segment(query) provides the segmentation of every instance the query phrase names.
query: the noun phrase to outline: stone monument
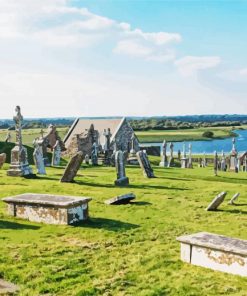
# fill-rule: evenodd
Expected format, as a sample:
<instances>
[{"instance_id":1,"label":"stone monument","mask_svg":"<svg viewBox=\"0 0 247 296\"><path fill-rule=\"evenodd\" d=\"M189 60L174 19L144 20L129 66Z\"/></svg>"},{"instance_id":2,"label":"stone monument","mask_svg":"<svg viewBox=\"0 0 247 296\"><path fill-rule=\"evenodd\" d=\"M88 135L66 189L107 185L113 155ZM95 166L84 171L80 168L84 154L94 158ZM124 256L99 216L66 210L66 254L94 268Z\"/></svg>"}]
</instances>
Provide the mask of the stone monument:
<instances>
[{"instance_id":1,"label":"stone monument","mask_svg":"<svg viewBox=\"0 0 247 296\"><path fill-rule=\"evenodd\" d=\"M34 150L33 155L34 161L37 171L37 173L42 175L46 175L46 172L44 162L43 156L42 145L39 144L39 140L37 137L33 142Z\"/></svg>"},{"instance_id":2,"label":"stone monument","mask_svg":"<svg viewBox=\"0 0 247 296\"><path fill-rule=\"evenodd\" d=\"M187 168L188 164L188 158L186 157L186 153L185 142L183 145L183 154L181 160L181 168Z\"/></svg>"},{"instance_id":3,"label":"stone monument","mask_svg":"<svg viewBox=\"0 0 247 296\"><path fill-rule=\"evenodd\" d=\"M221 161L220 165L221 171L226 171L226 159L224 151L222 149Z\"/></svg>"},{"instance_id":4,"label":"stone monument","mask_svg":"<svg viewBox=\"0 0 247 296\"><path fill-rule=\"evenodd\" d=\"M217 151L215 151L214 156L214 175L217 176L218 174L218 156Z\"/></svg>"},{"instance_id":5,"label":"stone monument","mask_svg":"<svg viewBox=\"0 0 247 296\"><path fill-rule=\"evenodd\" d=\"M168 165L168 161L166 152L167 148L167 145L166 140L164 140L162 146L161 157L161 161L159 165L159 166L163 167L167 167Z\"/></svg>"},{"instance_id":6,"label":"stone monument","mask_svg":"<svg viewBox=\"0 0 247 296\"><path fill-rule=\"evenodd\" d=\"M109 127L106 131L106 128L103 133L104 137L105 135L104 151L104 164L107 165L111 165L111 157L110 144L110 140L112 135Z\"/></svg>"},{"instance_id":7,"label":"stone monument","mask_svg":"<svg viewBox=\"0 0 247 296\"><path fill-rule=\"evenodd\" d=\"M123 152L120 150L118 150L115 154L115 164L117 175L117 180L115 180L115 185L120 186L124 186L129 184L129 180L127 176L126 178L125 167L124 155Z\"/></svg>"},{"instance_id":8,"label":"stone monument","mask_svg":"<svg viewBox=\"0 0 247 296\"><path fill-rule=\"evenodd\" d=\"M230 155L230 165L229 170L232 171L237 172L237 157L238 153L235 146L236 141L234 137L232 140L232 149Z\"/></svg>"},{"instance_id":9,"label":"stone monument","mask_svg":"<svg viewBox=\"0 0 247 296\"><path fill-rule=\"evenodd\" d=\"M134 132L131 137L131 147L129 156L127 160L128 164L135 165L139 164L138 163L138 160L136 156L135 145L135 137Z\"/></svg>"},{"instance_id":10,"label":"stone monument","mask_svg":"<svg viewBox=\"0 0 247 296\"><path fill-rule=\"evenodd\" d=\"M92 146L91 158L92 164L93 166L97 166L98 164L98 146L95 141Z\"/></svg>"},{"instance_id":11,"label":"stone monument","mask_svg":"<svg viewBox=\"0 0 247 296\"><path fill-rule=\"evenodd\" d=\"M193 168L192 155L192 145L190 142L189 147L189 157L187 167L189 168Z\"/></svg>"},{"instance_id":12,"label":"stone monument","mask_svg":"<svg viewBox=\"0 0 247 296\"><path fill-rule=\"evenodd\" d=\"M6 160L6 153L1 153L0 156L0 167L1 169Z\"/></svg>"},{"instance_id":13,"label":"stone monument","mask_svg":"<svg viewBox=\"0 0 247 296\"><path fill-rule=\"evenodd\" d=\"M78 171L79 170L83 160L83 153L80 151L73 156L69 162L66 167L63 175L60 181L63 182L73 182L76 175Z\"/></svg>"},{"instance_id":14,"label":"stone monument","mask_svg":"<svg viewBox=\"0 0 247 296\"><path fill-rule=\"evenodd\" d=\"M169 158L168 167L170 167L174 166L174 159L173 152L174 154L173 147L174 149L174 144L171 142L169 146L170 150L170 154Z\"/></svg>"},{"instance_id":15,"label":"stone monument","mask_svg":"<svg viewBox=\"0 0 247 296\"><path fill-rule=\"evenodd\" d=\"M7 175L10 176L27 176L25 177L31 176L29 177L34 176L32 170L29 166L28 160L27 149L23 146L22 141L22 127L23 117L21 114L21 110L20 106L16 106L15 110L16 114L13 118L15 123L16 141L15 147L11 150L11 162L9 170L7 171Z\"/></svg>"},{"instance_id":16,"label":"stone monument","mask_svg":"<svg viewBox=\"0 0 247 296\"><path fill-rule=\"evenodd\" d=\"M52 166L58 166L60 165L61 155L61 149L59 140L58 139L53 147L52 162Z\"/></svg>"},{"instance_id":17,"label":"stone monument","mask_svg":"<svg viewBox=\"0 0 247 296\"><path fill-rule=\"evenodd\" d=\"M137 152L137 158L141 167L143 171L144 176L148 178L155 178L155 176L152 168L147 155L146 150Z\"/></svg>"}]
</instances>

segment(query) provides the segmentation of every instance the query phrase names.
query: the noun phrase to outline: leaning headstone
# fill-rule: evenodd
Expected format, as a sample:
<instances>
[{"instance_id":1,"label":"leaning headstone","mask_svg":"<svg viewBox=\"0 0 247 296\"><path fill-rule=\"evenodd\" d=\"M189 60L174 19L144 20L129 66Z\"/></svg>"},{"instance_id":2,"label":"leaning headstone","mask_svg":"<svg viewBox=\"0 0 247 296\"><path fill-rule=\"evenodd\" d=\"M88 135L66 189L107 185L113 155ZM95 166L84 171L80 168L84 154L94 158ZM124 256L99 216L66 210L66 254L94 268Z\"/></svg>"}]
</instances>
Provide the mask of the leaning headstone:
<instances>
[{"instance_id":1,"label":"leaning headstone","mask_svg":"<svg viewBox=\"0 0 247 296\"><path fill-rule=\"evenodd\" d=\"M238 193L234 194L234 195L231 199L228 204L233 205L235 204L235 202L240 195L240 193Z\"/></svg>"},{"instance_id":2,"label":"leaning headstone","mask_svg":"<svg viewBox=\"0 0 247 296\"><path fill-rule=\"evenodd\" d=\"M42 148L41 144L40 146L37 138L33 142L34 150L33 155L34 161L37 171L37 173L42 175L46 175L46 171L44 163Z\"/></svg>"},{"instance_id":3,"label":"leaning headstone","mask_svg":"<svg viewBox=\"0 0 247 296\"><path fill-rule=\"evenodd\" d=\"M143 171L144 176L148 178L155 178L155 176L152 168L150 163L146 152L144 151L140 151L138 152L137 153L137 158L141 167Z\"/></svg>"},{"instance_id":4,"label":"leaning headstone","mask_svg":"<svg viewBox=\"0 0 247 296\"><path fill-rule=\"evenodd\" d=\"M227 192L221 192L220 194L216 196L213 200L208 206L206 209L208 211L213 211L217 210L217 209L224 200L226 195L227 195Z\"/></svg>"},{"instance_id":5,"label":"leaning headstone","mask_svg":"<svg viewBox=\"0 0 247 296\"><path fill-rule=\"evenodd\" d=\"M66 167L63 175L60 181L63 182L73 182L76 175L78 171L79 170L83 160L83 153L80 151L73 156L69 162Z\"/></svg>"},{"instance_id":6,"label":"leaning headstone","mask_svg":"<svg viewBox=\"0 0 247 296\"><path fill-rule=\"evenodd\" d=\"M0 295L12 295L16 293L19 289L19 287L13 284L2 279L0 279Z\"/></svg>"},{"instance_id":7,"label":"leaning headstone","mask_svg":"<svg viewBox=\"0 0 247 296\"><path fill-rule=\"evenodd\" d=\"M59 142L59 140L57 140L53 148L52 162L52 166L58 166L60 165L61 155L61 148Z\"/></svg>"},{"instance_id":8,"label":"leaning headstone","mask_svg":"<svg viewBox=\"0 0 247 296\"><path fill-rule=\"evenodd\" d=\"M6 153L2 153L1 155L0 153L0 167L1 169L6 160Z\"/></svg>"},{"instance_id":9,"label":"leaning headstone","mask_svg":"<svg viewBox=\"0 0 247 296\"><path fill-rule=\"evenodd\" d=\"M21 110L20 106L16 106L15 110L16 114L13 118L15 123L16 141L15 147L11 150L11 162L9 170L7 171L7 175L10 176L24 176L29 177L34 176L32 170L29 166L28 160L27 149L23 146L22 141L22 127L23 117L21 114Z\"/></svg>"},{"instance_id":10,"label":"leaning headstone","mask_svg":"<svg viewBox=\"0 0 247 296\"><path fill-rule=\"evenodd\" d=\"M166 140L164 140L162 146L161 156L161 160L159 164L159 166L163 167L167 167L168 165L168 161L166 152L167 148L167 145Z\"/></svg>"},{"instance_id":11,"label":"leaning headstone","mask_svg":"<svg viewBox=\"0 0 247 296\"><path fill-rule=\"evenodd\" d=\"M115 185L120 186L124 186L129 184L129 179L127 176L126 178L125 167L124 153L120 150L115 153L115 164L117 175L117 180L115 180Z\"/></svg>"},{"instance_id":12,"label":"leaning headstone","mask_svg":"<svg viewBox=\"0 0 247 296\"><path fill-rule=\"evenodd\" d=\"M129 193L127 194L115 197L105 201L105 204L112 205L126 204L130 202L130 201L135 199L136 197L133 193Z\"/></svg>"}]
</instances>

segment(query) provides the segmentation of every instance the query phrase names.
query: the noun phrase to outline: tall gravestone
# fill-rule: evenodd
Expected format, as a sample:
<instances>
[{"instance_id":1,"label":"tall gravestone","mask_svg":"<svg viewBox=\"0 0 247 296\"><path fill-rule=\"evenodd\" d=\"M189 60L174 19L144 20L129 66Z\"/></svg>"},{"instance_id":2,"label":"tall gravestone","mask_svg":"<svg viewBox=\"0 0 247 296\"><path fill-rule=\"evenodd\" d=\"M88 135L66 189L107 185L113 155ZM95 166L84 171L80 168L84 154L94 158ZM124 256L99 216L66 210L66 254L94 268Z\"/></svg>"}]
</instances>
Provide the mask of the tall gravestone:
<instances>
[{"instance_id":1,"label":"tall gravestone","mask_svg":"<svg viewBox=\"0 0 247 296\"><path fill-rule=\"evenodd\" d=\"M60 165L61 155L61 148L58 140L57 140L53 148L52 161L52 166L58 166Z\"/></svg>"},{"instance_id":2,"label":"tall gravestone","mask_svg":"<svg viewBox=\"0 0 247 296\"><path fill-rule=\"evenodd\" d=\"M232 171L237 172L237 158L238 152L237 152L235 144L236 142L235 138L234 137L232 140L232 149L230 155L230 165L229 170Z\"/></svg>"},{"instance_id":3,"label":"tall gravestone","mask_svg":"<svg viewBox=\"0 0 247 296\"><path fill-rule=\"evenodd\" d=\"M107 165L111 165L111 157L110 142L112 134L111 133L110 128L106 129L108 130L105 129L103 133L104 137L105 135L104 151L104 164Z\"/></svg>"},{"instance_id":4,"label":"tall gravestone","mask_svg":"<svg viewBox=\"0 0 247 296\"><path fill-rule=\"evenodd\" d=\"M220 166L221 170L222 171L226 171L226 159L224 151L222 151L221 160Z\"/></svg>"},{"instance_id":5,"label":"tall gravestone","mask_svg":"<svg viewBox=\"0 0 247 296\"><path fill-rule=\"evenodd\" d=\"M135 142L135 135L136 134L132 133L131 140L131 147L129 155L127 160L128 164L130 164L134 165L138 164L137 155L136 157Z\"/></svg>"},{"instance_id":6,"label":"tall gravestone","mask_svg":"<svg viewBox=\"0 0 247 296\"><path fill-rule=\"evenodd\" d=\"M137 152L137 158L142 169L144 176L148 178L155 178L155 176L152 168L150 163L146 152L144 151L141 151Z\"/></svg>"},{"instance_id":7,"label":"tall gravestone","mask_svg":"<svg viewBox=\"0 0 247 296\"><path fill-rule=\"evenodd\" d=\"M217 176L218 174L218 156L217 151L215 151L214 156L214 175Z\"/></svg>"},{"instance_id":8,"label":"tall gravestone","mask_svg":"<svg viewBox=\"0 0 247 296\"><path fill-rule=\"evenodd\" d=\"M161 157L161 161L159 165L159 166L163 167L167 167L168 165L168 161L166 152L167 150L167 145L166 140L164 140L162 146Z\"/></svg>"},{"instance_id":9,"label":"tall gravestone","mask_svg":"<svg viewBox=\"0 0 247 296\"><path fill-rule=\"evenodd\" d=\"M7 175L10 176L29 176L33 175L32 169L30 167L28 161L27 149L23 146L22 141L22 127L23 117L21 114L21 110L20 106L16 106L15 110L16 114L13 118L15 123L16 141L15 147L11 150L11 162L9 170L7 171Z\"/></svg>"},{"instance_id":10,"label":"tall gravestone","mask_svg":"<svg viewBox=\"0 0 247 296\"><path fill-rule=\"evenodd\" d=\"M189 147L189 156L188 163L187 167L189 168L193 168L192 157L192 145L190 142Z\"/></svg>"},{"instance_id":11,"label":"tall gravestone","mask_svg":"<svg viewBox=\"0 0 247 296\"><path fill-rule=\"evenodd\" d=\"M69 162L66 167L63 175L60 181L63 182L73 182L76 175L78 171L79 170L83 160L83 153L80 151L73 156Z\"/></svg>"},{"instance_id":12,"label":"tall gravestone","mask_svg":"<svg viewBox=\"0 0 247 296\"><path fill-rule=\"evenodd\" d=\"M186 155L186 153L185 142L183 145L183 151L181 161L181 168L187 168L188 164L188 159Z\"/></svg>"},{"instance_id":13,"label":"tall gravestone","mask_svg":"<svg viewBox=\"0 0 247 296\"><path fill-rule=\"evenodd\" d=\"M97 166L98 164L98 146L95 141L92 146L91 158L92 164L93 166Z\"/></svg>"},{"instance_id":14,"label":"tall gravestone","mask_svg":"<svg viewBox=\"0 0 247 296\"><path fill-rule=\"evenodd\" d=\"M34 150L33 155L34 161L37 171L37 173L42 175L46 175L46 171L44 163L43 154L42 145L39 144L39 140L38 138L33 141Z\"/></svg>"},{"instance_id":15,"label":"tall gravestone","mask_svg":"<svg viewBox=\"0 0 247 296\"><path fill-rule=\"evenodd\" d=\"M129 184L129 180L127 176L126 178L125 167L125 163L124 154L121 150L117 150L115 154L115 164L117 175L117 180L115 180L115 185L122 186L128 185Z\"/></svg>"},{"instance_id":16,"label":"tall gravestone","mask_svg":"<svg viewBox=\"0 0 247 296\"><path fill-rule=\"evenodd\" d=\"M170 167L174 166L174 159L173 152L174 154L173 148L174 150L174 144L171 142L169 146L170 150L170 154L169 158L168 167Z\"/></svg>"}]
</instances>

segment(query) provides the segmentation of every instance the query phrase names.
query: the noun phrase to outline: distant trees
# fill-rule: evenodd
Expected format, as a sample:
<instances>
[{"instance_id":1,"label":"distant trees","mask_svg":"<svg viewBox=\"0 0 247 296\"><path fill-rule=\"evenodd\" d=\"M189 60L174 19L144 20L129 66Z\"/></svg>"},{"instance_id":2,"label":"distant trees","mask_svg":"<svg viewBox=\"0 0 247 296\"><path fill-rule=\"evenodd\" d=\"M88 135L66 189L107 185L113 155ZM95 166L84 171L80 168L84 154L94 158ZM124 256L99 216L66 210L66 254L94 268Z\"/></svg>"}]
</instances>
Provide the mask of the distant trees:
<instances>
[{"instance_id":1,"label":"distant trees","mask_svg":"<svg viewBox=\"0 0 247 296\"><path fill-rule=\"evenodd\" d=\"M212 131L206 131L201 135L204 137L209 138L213 138L214 134Z\"/></svg>"}]
</instances>

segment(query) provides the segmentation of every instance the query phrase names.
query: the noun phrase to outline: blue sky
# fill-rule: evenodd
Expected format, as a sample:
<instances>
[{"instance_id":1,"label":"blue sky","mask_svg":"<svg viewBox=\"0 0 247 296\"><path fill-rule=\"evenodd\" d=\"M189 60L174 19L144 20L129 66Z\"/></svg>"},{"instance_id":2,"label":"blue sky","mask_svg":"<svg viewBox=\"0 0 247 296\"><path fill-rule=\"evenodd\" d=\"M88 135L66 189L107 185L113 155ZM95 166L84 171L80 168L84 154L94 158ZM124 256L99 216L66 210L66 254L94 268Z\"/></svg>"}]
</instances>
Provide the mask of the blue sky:
<instances>
[{"instance_id":1,"label":"blue sky","mask_svg":"<svg viewBox=\"0 0 247 296\"><path fill-rule=\"evenodd\" d=\"M16 104L21 105L25 117L80 116L112 116L116 115L143 116L219 113L247 113L246 95L247 91L247 60L246 56L247 40L247 1L171 1L165 1L73 0L7 0L0 0L0 58L1 62L0 77L0 95L1 99L0 118L11 117Z\"/></svg>"}]
</instances>

